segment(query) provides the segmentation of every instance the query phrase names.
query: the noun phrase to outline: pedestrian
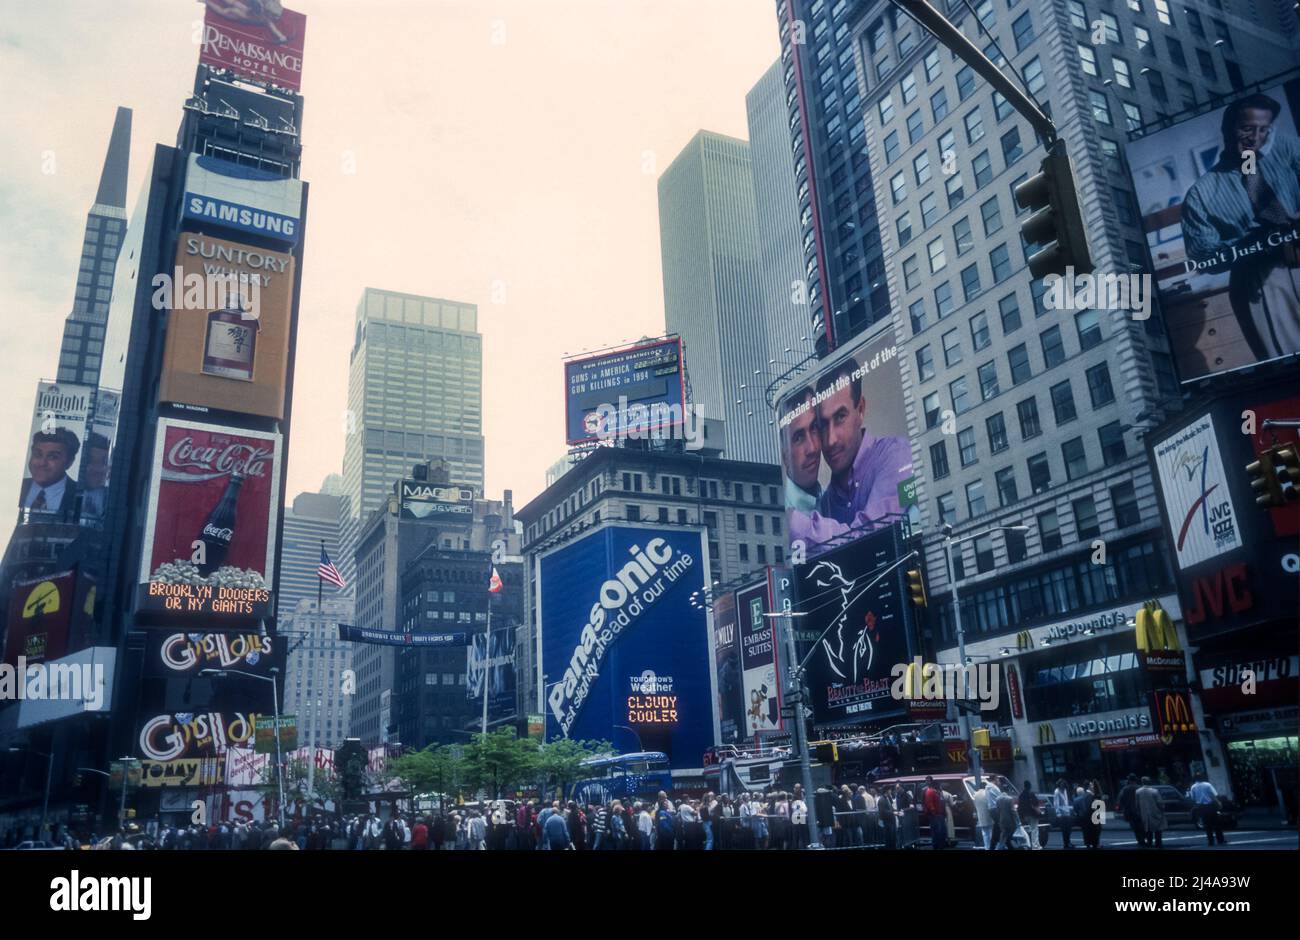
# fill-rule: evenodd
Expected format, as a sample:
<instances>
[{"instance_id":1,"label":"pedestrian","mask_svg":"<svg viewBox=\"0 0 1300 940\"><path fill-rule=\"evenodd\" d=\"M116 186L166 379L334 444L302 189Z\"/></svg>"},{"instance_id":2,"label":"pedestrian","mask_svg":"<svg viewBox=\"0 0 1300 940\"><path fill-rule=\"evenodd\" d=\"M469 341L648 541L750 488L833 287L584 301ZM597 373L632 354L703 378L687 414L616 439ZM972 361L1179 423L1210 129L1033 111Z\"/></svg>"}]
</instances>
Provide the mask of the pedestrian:
<instances>
[{"instance_id":1,"label":"pedestrian","mask_svg":"<svg viewBox=\"0 0 1300 940\"><path fill-rule=\"evenodd\" d=\"M682 832L682 844L684 849L691 850L697 850L703 848L703 831L699 819L699 813L694 805L688 800L683 800L678 811Z\"/></svg>"},{"instance_id":2,"label":"pedestrian","mask_svg":"<svg viewBox=\"0 0 1300 940\"><path fill-rule=\"evenodd\" d=\"M1001 847L1009 850L1013 848L1013 840L1016 832L1020 825L1020 820L1017 813L1015 800L1010 794L999 791L995 810L996 816L997 828L1001 836ZM993 848L997 848L998 844L994 843Z\"/></svg>"},{"instance_id":3,"label":"pedestrian","mask_svg":"<svg viewBox=\"0 0 1300 940\"><path fill-rule=\"evenodd\" d=\"M1162 848L1162 838L1167 822L1160 798L1159 791L1153 786L1150 778L1144 776L1141 780L1141 785L1136 793L1136 801L1144 833L1144 846L1149 847Z\"/></svg>"},{"instance_id":4,"label":"pedestrian","mask_svg":"<svg viewBox=\"0 0 1300 940\"><path fill-rule=\"evenodd\" d=\"M655 814L655 833L656 837L655 848L660 851L673 850L675 846L676 814L673 812L671 803L665 795L661 799Z\"/></svg>"},{"instance_id":5,"label":"pedestrian","mask_svg":"<svg viewBox=\"0 0 1300 940\"><path fill-rule=\"evenodd\" d=\"M1030 850L1040 850L1042 847L1039 841L1039 820L1041 815L1039 798L1033 790L1031 781L1026 780L1019 796L1018 810L1021 821L1026 831Z\"/></svg>"},{"instance_id":6,"label":"pedestrian","mask_svg":"<svg viewBox=\"0 0 1300 940\"><path fill-rule=\"evenodd\" d=\"M771 824L771 835L773 847L780 851L788 850L791 846L790 795L785 791L777 793L773 805Z\"/></svg>"},{"instance_id":7,"label":"pedestrian","mask_svg":"<svg viewBox=\"0 0 1300 940\"><path fill-rule=\"evenodd\" d=\"M894 805L894 786L885 786L877 800L877 811L882 832L883 842L885 849L894 850L898 849L897 830L897 822Z\"/></svg>"},{"instance_id":8,"label":"pedestrian","mask_svg":"<svg viewBox=\"0 0 1300 940\"><path fill-rule=\"evenodd\" d=\"M975 847L978 850L990 850L992 841L993 819L988 792L991 783L984 782L974 795L973 800L976 817L976 825L977 835Z\"/></svg>"},{"instance_id":9,"label":"pedestrian","mask_svg":"<svg viewBox=\"0 0 1300 940\"><path fill-rule=\"evenodd\" d=\"M637 830L639 837L640 849L649 851L652 847L652 840L654 828L653 820L647 808L639 802L634 805L634 810L637 816Z\"/></svg>"},{"instance_id":10,"label":"pedestrian","mask_svg":"<svg viewBox=\"0 0 1300 940\"><path fill-rule=\"evenodd\" d=\"M1138 777L1134 774L1130 773L1117 798L1117 806L1122 816L1129 824L1139 848L1144 846L1146 841L1144 831L1142 827L1142 817L1136 801L1136 795L1139 788Z\"/></svg>"},{"instance_id":11,"label":"pedestrian","mask_svg":"<svg viewBox=\"0 0 1300 940\"><path fill-rule=\"evenodd\" d=\"M939 850L945 847L947 839L946 828L946 811L943 798L939 788L934 782L933 777L927 775L922 800L923 811L931 830L932 850Z\"/></svg>"},{"instance_id":12,"label":"pedestrian","mask_svg":"<svg viewBox=\"0 0 1300 940\"><path fill-rule=\"evenodd\" d=\"M428 835L428 827L423 817L417 819L412 831L411 846L411 850L416 851L423 851L429 849Z\"/></svg>"},{"instance_id":13,"label":"pedestrian","mask_svg":"<svg viewBox=\"0 0 1300 940\"><path fill-rule=\"evenodd\" d=\"M706 793L701 803L700 813L704 836L704 851L710 851L714 849L715 828L714 823L715 811L718 805L717 797L711 791Z\"/></svg>"},{"instance_id":14,"label":"pedestrian","mask_svg":"<svg viewBox=\"0 0 1300 940\"><path fill-rule=\"evenodd\" d=\"M530 850L534 848L535 842L533 835L533 820L536 810L535 801L521 801L515 812L515 842L517 850Z\"/></svg>"},{"instance_id":15,"label":"pedestrian","mask_svg":"<svg viewBox=\"0 0 1300 940\"><path fill-rule=\"evenodd\" d=\"M609 809L603 805L594 811L592 829L594 836L592 846L593 850L609 849L608 838L610 828Z\"/></svg>"},{"instance_id":16,"label":"pedestrian","mask_svg":"<svg viewBox=\"0 0 1300 940\"><path fill-rule=\"evenodd\" d=\"M1068 850L1073 847L1071 843L1071 830L1073 823L1073 811L1071 798L1066 780L1062 778L1057 781L1056 788L1053 793L1052 803L1055 821L1062 834L1063 847Z\"/></svg>"},{"instance_id":17,"label":"pedestrian","mask_svg":"<svg viewBox=\"0 0 1300 940\"><path fill-rule=\"evenodd\" d=\"M487 826L486 819L475 809L470 815L468 826L468 849L472 851L481 851L486 849L486 843Z\"/></svg>"},{"instance_id":18,"label":"pedestrian","mask_svg":"<svg viewBox=\"0 0 1300 940\"><path fill-rule=\"evenodd\" d=\"M566 809L570 838L575 850L585 850L587 846L587 820L575 801L569 801Z\"/></svg>"},{"instance_id":19,"label":"pedestrian","mask_svg":"<svg viewBox=\"0 0 1300 940\"><path fill-rule=\"evenodd\" d=\"M1213 846L1217 844L1222 845L1226 843L1221 813L1221 798L1204 773L1198 773L1188 795L1193 805L1193 819L1200 822L1206 833L1208 846Z\"/></svg>"},{"instance_id":20,"label":"pedestrian","mask_svg":"<svg viewBox=\"0 0 1300 940\"><path fill-rule=\"evenodd\" d=\"M569 827L563 813L559 812L557 808L553 808L552 812L545 814L545 820L543 824L542 848L546 850L558 851L571 850L573 845Z\"/></svg>"}]
</instances>

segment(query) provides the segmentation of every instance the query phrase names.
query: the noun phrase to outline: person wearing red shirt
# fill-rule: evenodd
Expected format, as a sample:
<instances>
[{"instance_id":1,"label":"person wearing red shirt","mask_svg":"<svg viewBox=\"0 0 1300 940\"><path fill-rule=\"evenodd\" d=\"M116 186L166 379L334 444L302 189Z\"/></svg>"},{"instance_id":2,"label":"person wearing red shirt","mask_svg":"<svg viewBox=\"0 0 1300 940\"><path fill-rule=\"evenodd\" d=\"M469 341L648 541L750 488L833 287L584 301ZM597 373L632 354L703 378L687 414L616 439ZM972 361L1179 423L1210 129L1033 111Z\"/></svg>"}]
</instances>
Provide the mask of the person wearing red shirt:
<instances>
[{"instance_id":1,"label":"person wearing red shirt","mask_svg":"<svg viewBox=\"0 0 1300 940\"><path fill-rule=\"evenodd\" d=\"M428 849L428 830L424 818L418 818L413 828L412 835L411 850L424 850Z\"/></svg>"},{"instance_id":2,"label":"person wearing red shirt","mask_svg":"<svg viewBox=\"0 0 1300 940\"><path fill-rule=\"evenodd\" d=\"M941 792L931 776L927 775L922 804L925 815L929 818L932 841L932 848L936 850L943 848L947 842L946 821L946 812Z\"/></svg>"}]
</instances>

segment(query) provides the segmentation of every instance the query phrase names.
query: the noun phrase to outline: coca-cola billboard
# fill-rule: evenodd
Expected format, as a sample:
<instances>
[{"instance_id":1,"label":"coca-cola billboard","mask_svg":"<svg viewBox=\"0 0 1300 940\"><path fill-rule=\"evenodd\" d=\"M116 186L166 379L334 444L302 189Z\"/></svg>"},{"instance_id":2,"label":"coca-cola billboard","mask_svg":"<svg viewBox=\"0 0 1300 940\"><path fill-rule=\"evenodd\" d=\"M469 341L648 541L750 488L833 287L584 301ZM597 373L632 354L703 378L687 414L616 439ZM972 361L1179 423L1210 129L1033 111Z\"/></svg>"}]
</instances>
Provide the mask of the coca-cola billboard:
<instances>
[{"instance_id":1,"label":"coca-cola billboard","mask_svg":"<svg viewBox=\"0 0 1300 940\"><path fill-rule=\"evenodd\" d=\"M202 618L205 626L227 624L234 629L268 615L276 552L276 512L278 507L281 435L163 418L159 425L154 461L154 481L147 518L140 581L139 611L148 615L162 614L167 625L180 620Z\"/></svg>"}]
</instances>

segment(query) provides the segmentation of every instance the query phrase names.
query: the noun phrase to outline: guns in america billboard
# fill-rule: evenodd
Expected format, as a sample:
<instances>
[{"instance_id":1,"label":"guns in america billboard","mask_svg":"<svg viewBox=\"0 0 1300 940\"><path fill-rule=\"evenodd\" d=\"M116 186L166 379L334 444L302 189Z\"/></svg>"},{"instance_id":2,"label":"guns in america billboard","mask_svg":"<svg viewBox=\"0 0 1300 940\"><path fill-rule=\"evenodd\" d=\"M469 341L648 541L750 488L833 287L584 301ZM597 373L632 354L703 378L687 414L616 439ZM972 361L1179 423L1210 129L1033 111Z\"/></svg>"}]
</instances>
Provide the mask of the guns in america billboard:
<instances>
[{"instance_id":1,"label":"guns in america billboard","mask_svg":"<svg viewBox=\"0 0 1300 940\"><path fill-rule=\"evenodd\" d=\"M704 751L718 742L714 708L717 687L709 612L691 600L711 579L704 530L606 523L580 538L537 556L536 565L541 654L539 674L548 739L567 737L580 740L628 741L624 726L634 726L643 748L666 752L674 768L700 768Z\"/></svg>"}]
</instances>

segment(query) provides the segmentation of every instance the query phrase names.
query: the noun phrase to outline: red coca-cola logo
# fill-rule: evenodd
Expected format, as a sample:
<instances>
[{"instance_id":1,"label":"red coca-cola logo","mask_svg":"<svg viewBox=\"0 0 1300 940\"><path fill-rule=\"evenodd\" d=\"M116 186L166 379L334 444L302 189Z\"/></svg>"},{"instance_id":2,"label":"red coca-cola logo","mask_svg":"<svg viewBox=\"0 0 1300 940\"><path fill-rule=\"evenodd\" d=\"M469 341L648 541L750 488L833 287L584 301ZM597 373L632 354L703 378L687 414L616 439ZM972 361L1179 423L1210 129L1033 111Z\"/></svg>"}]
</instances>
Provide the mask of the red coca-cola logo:
<instances>
[{"instance_id":1,"label":"red coca-cola logo","mask_svg":"<svg viewBox=\"0 0 1300 940\"><path fill-rule=\"evenodd\" d=\"M190 435L177 441L168 451L166 457L166 470L184 470L186 476L200 481L239 472L246 477L266 477L269 462L273 456L273 450L269 447L233 441L223 446L198 446Z\"/></svg>"}]
</instances>

